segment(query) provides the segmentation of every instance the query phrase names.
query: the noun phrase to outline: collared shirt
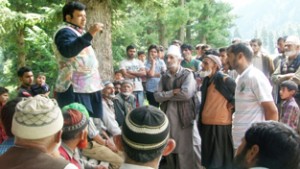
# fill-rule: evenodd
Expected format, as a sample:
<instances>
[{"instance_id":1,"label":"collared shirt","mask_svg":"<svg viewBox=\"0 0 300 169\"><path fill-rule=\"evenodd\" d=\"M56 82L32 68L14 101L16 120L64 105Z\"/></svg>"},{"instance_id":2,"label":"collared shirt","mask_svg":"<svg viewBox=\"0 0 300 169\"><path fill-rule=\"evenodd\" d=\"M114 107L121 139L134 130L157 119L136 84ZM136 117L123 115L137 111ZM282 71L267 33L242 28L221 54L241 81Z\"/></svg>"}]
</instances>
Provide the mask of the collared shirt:
<instances>
[{"instance_id":1,"label":"collared shirt","mask_svg":"<svg viewBox=\"0 0 300 169\"><path fill-rule=\"evenodd\" d=\"M300 114L299 108L294 98L292 96L292 98L283 102L282 107L282 111L280 117L280 122L284 123L288 125L292 128L296 130L298 129L299 118L299 114Z\"/></svg>"},{"instance_id":2,"label":"collared shirt","mask_svg":"<svg viewBox=\"0 0 300 169\"><path fill-rule=\"evenodd\" d=\"M59 146L59 151L62 157L63 157L68 161L72 163L78 167L78 169L84 169L84 165L80 163L80 156L78 150L77 152L70 149L66 144L62 142L60 148Z\"/></svg>"},{"instance_id":3,"label":"collared shirt","mask_svg":"<svg viewBox=\"0 0 300 169\"><path fill-rule=\"evenodd\" d=\"M233 115L233 128L232 132L234 144L234 148L237 148L241 142L241 140L244 135L246 131L251 125L252 123L265 121L265 114L263 108L261 104L262 102L266 102L273 101L272 92L272 87L269 81L263 73L252 65L250 65L241 75L237 77L236 82L237 86L235 92L235 112Z\"/></svg>"},{"instance_id":4,"label":"collared shirt","mask_svg":"<svg viewBox=\"0 0 300 169\"><path fill-rule=\"evenodd\" d=\"M157 88L160 78L161 77L148 77L146 83L146 91L150 92L154 92ZM160 59L156 59L155 69L155 73L160 73L166 70L166 66L164 61ZM145 64L146 68L146 71L149 71L151 69L151 65L152 65L150 61L149 63L148 59Z\"/></svg>"},{"instance_id":5,"label":"collared shirt","mask_svg":"<svg viewBox=\"0 0 300 169\"><path fill-rule=\"evenodd\" d=\"M181 62L181 66L185 68L189 68L190 69L194 71L192 72L196 72L201 70L201 61L196 59L191 59L190 62L185 61L187 60L182 60Z\"/></svg>"},{"instance_id":6,"label":"collared shirt","mask_svg":"<svg viewBox=\"0 0 300 169\"><path fill-rule=\"evenodd\" d=\"M262 53L261 52L257 52L259 53L253 57L252 60L253 65L260 70L263 71L263 64Z\"/></svg>"},{"instance_id":7,"label":"collared shirt","mask_svg":"<svg viewBox=\"0 0 300 169\"><path fill-rule=\"evenodd\" d=\"M33 96L32 92L30 87L27 87L23 85L21 85L18 90L18 97L29 97Z\"/></svg>"},{"instance_id":8,"label":"collared shirt","mask_svg":"<svg viewBox=\"0 0 300 169\"><path fill-rule=\"evenodd\" d=\"M146 166L137 165L124 163L124 164L121 165L120 169L154 169L154 168Z\"/></svg>"}]
</instances>

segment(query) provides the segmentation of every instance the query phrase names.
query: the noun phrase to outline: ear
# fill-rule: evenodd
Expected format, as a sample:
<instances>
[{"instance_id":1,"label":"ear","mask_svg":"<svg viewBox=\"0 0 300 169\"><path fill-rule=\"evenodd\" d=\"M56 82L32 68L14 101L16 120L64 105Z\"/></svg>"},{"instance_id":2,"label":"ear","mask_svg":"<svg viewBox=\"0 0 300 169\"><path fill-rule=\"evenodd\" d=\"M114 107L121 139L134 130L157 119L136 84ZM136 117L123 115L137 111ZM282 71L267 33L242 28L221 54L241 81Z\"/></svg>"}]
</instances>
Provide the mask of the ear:
<instances>
[{"instance_id":1,"label":"ear","mask_svg":"<svg viewBox=\"0 0 300 169\"><path fill-rule=\"evenodd\" d=\"M113 140L118 150L123 151L124 151L123 148L122 140L122 136L121 135L117 135L113 137Z\"/></svg>"},{"instance_id":2,"label":"ear","mask_svg":"<svg viewBox=\"0 0 300 169\"><path fill-rule=\"evenodd\" d=\"M241 51L240 53L238 53L237 57L239 61L243 56L244 55Z\"/></svg>"},{"instance_id":3,"label":"ear","mask_svg":"<svg viewBox=\"0 0 300 169\"><path fill-rule=\"evenodd\" d=\"M71 15L66 15L66 21L70 22L71 18L72 19Z\"/></svg>"},{"instance_id":4,"label":"ear","mask_svg":"<svg viewBox=\"0 0 300 169\"><path fill-rule=\"evenodd\" d=\"M247 152L246 156L246 160L248 164L255 164L256 162L257 157L259 153L259 146L255 144L255 145L252 146Z\"/></svg>"},{"instance_id":5,"label":"ear","mask_svg":"<svg viewBox=\"0 0 300 169\"><path fill-rule=\"evenodd\" d=\"M55 142L58 143L60 142L62 134L62 130L61 130L58 132L57 133L55 136Z\"/></svg>"},{"instance_id":6,"label":"ear","mask_svg":"<svg viewBox=\"0 0 300 169\"><path fill-rule=\"evenodd\" d=\"M162 155L165 156L169 155L175 148L176 147L176 143L174 139L169 139L166 146L163 151Z\"/></svg>"}]
</instances>

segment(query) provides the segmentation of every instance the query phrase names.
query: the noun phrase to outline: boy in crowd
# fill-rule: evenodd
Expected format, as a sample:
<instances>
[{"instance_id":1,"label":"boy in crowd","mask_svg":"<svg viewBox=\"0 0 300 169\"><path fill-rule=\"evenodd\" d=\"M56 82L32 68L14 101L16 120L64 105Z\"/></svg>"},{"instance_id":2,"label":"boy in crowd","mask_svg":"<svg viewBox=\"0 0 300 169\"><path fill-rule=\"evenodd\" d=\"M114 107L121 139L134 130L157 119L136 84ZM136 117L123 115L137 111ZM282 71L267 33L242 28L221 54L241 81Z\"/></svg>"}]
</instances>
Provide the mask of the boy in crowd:
<instances>
[{"instance_id":1,"label":"boy in crowd","mask_svg":"<svg viewBox=\"0 0 300 169\"><path fill-rule=\"evenodd\" d=\"M39 94L43 94L47 96L49 94L50 90L49 86L48 85L46 82L46 77L44 73L39 73L36 79L36 83L35 84L31 86L31 89L32 93L34 96Z\"/></svg>"},{"instance_id":2,"label":"boy in crowd","mask_svg":"<svg viewBox=\"0 0 300 169\"><path fill-rule=\"evenodd\" d=\"M298 90L298 85L294 82L290 80L288 80L283 82L282 82L280 86L280 96L283 101L281 108L280 117L280 122L284 123L288 125L295 130L299 132L298 124L299 122L299 117L300 111L298 106L294 98L294 97Z\"/></svg>"}]
</instances>

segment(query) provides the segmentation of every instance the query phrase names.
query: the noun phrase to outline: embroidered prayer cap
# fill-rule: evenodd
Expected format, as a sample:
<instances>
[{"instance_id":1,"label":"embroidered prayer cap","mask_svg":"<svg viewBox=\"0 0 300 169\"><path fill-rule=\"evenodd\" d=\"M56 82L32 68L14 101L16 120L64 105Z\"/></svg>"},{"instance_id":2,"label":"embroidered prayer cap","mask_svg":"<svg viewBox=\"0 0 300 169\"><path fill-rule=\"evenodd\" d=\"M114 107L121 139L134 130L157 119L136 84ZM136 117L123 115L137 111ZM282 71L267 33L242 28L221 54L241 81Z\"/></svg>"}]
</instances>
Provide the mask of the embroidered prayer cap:
<instances>
[{"instance_id":1,"label":"embroidered prayer cap","mask_svg":"<svg viewBox=\"0 0 300 169\"><path fill-rule=\"evenodd\" d=\"M298 36L288 36L285 42L286 45L290 45L291 44L296 45L300 45L300 40Z\"/></svg>"},{"instance_id":2,"label":"embroidered prayer cap","mask_svg":"<svg viewBox=\"0 0 300 169\"><path fill-rule=\"evenodd\" d=\"M182 59L180 48L181 47L179 47L175 45L170 45L167 52L167 55L171 55L177 57L178 59Z\"/></svg>"},{"instance_id":3,"label":"embroidered prayer cap","mask_svg":"<svg viewBox=\"0 0 300 169\"><path fill-rule=\"evenodd\" d=\"M107 80L103 82L103 86L105 87L110 84L113 84L111 81Z\"/></svg>"},{"instance_id":4,"label":"embroidered prayer cap","mask_svg":"<svg viewBox=\"0 0 300 169\"><path fill-rule=\"evenodd\" d=\"M205 57L209 58L210 59L217 64L217 65L220 69L222 66L222 65L221 61L219 57L215 55L206 55Z\"/></svg>"},{"instance_id":5,"label":"embroidered prayer cap","mask_svg":"<svg viewBox=\"0 0 300 169\"><path fill-rule=\"evenodd\" d=\"M132 80L126 79L128 80L123 80L121 85L125 84L129 84L133 87L134 87L133 84Z\"/></svg>"},{"instance_id":6,"label":"embroidered prayer cap","mask_svg":"<svg viewBox=\"0 0 300 169\"><path fill-rule=\"evenodd\" d=\"M289 90L293 90L298 91L298 86L294 81L290 80L285 80L287 81L283 81L280 85L280 87L285 87L289 89Z\"/></svg>"},{"instance_id":7,"label":"embroidered prayer cap","mask_svg":"<svg viewBox=\"0 0 300 169\"><path fill-rule=\"evenodd\" d=\"M62 109L63 112L68 110L69 109L73 109L78 111L85 115L87 118L88 120L89 118L89 113L84 105L83 105L79 103L71 103L71 104L64 106Z\"/></svg>"},{"instance_id":8,"label":"embroidered prayer cap","mask_svg":"<svg viewBox=\"0 0 300 169\"><path fill-rule=\"evenodd\" d=\"M169 138L169 123L168 119L164 113L156 107L150 106L143 106L135 109L126 116L125 121L122 127L122 136L123 144L125 144L129 147L135 150L146 152L150 152L160 150L164 148Z\"/></svg>"},{"instance_id":9,"label":"embroidered prayer cap","mask_svg":"<svg viewBox=\"0 0 300 169\"><path fill-rule=\"evenodd\" d=\"M38 96L25 98L16 105L16 111L13 118L12 125L12 133L16 136L25 139L38 139L47 137L55 134L62 129L63 125L63 118L62 113L55 99L51 99L40 95L36 95Z\"/></svg>"},{"instance_id":10,"label":"embroidered prayer cap","mask_svg":"<svg viewBox=\"0 0 300 169\"><path fill-rule=\"evenodd\" d=\"M86 116L84 114L77 110L73 109L70 108L63 112L64 121L63 130L63 134L66 133L74 133L74 134L80 131L84 130L84 129L88 124L88 120Z\"/></svg>"}]
</instances>

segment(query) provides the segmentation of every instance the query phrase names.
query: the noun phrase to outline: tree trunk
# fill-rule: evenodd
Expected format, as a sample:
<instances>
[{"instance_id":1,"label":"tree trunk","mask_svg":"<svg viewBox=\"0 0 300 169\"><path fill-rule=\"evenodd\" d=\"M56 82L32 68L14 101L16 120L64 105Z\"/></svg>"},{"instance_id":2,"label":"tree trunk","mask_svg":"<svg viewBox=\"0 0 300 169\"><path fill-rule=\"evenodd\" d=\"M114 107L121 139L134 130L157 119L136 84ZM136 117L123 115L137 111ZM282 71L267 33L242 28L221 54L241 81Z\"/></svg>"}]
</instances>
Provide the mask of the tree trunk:
<instances>
[{"instance_id":1,"label":"tree trunk","mask_svg":"<svg viewBox=\"0 0 300 169\"><path fill-rule=\"evenodd\" d=\"M178 33L178 39L182 42L184 42L185 38L185 25L182 25L179 30ZM179 5L180 6L184 7L185 3L185 0L180 0L178 1Z\"/></svg>"},{"instance_id":2,"label":"tree trunk","mask_svg":"<svg viewBox=\"0 0 300 169\"><path fill-rule=\"evenodd\" d=\"M26 57L25 48L25 38L24 40L25 34L25 27L24 29L23 27L19 29L18 32L17 42L18 50L18 66L21 67L25 66Z\"/></svg>"},{"instance_id":3,"label":"tree trunk","mask_svg":"<svg viewBox=\"0 0 300 169\"><path fill-rule=\"evenodd\" d=\"M100 22L104 24L104 28L103 33L99 34L96 35L93 40L93 45L92 45L96 53L99 64L99 71L102 79L105 80L112 80L113 78L113 65L112 48L112 44L111 31L112 33L111 14L112 16L110 0L81 0L79 1L86 5L87 9L86 11L87 15L87 30L93 23Z\"/></svg>"},{"instance_id":4,"label":"tree trunk","mask_svg":"<svg viewBox=\"0 0 300 169\"><path fill-rule=\"evenodd\" d=\"M159 44L166 48L168 47L168 39L166 37L166 24L162 23L162 21L160 13L158 13L157 16L158 30L159 30L158 34L159 38Z\"/></svg>"},{"instance_id":5,"label":"tree trunk","mask_svg":"<svg viewBox=\"0 0 300 169\"><path fill-rule=\"evenodd\" d=\"M190 44L192 43L191 40L191 35L192 37L191 33L192 35L191 30L191 25L190 27L191 22L192 21L188 20L187 24L186 27L187 25L186 30L186 42Z\"/></svg>"}]
</instances>

